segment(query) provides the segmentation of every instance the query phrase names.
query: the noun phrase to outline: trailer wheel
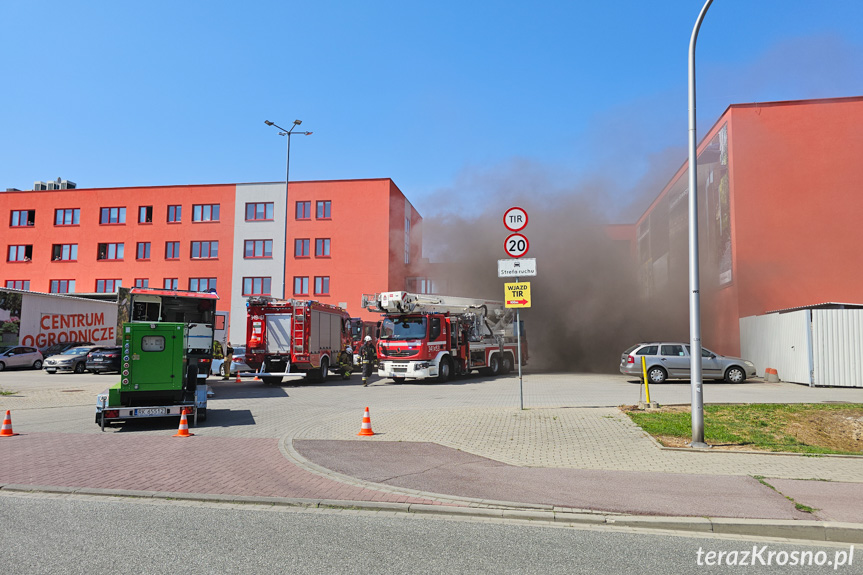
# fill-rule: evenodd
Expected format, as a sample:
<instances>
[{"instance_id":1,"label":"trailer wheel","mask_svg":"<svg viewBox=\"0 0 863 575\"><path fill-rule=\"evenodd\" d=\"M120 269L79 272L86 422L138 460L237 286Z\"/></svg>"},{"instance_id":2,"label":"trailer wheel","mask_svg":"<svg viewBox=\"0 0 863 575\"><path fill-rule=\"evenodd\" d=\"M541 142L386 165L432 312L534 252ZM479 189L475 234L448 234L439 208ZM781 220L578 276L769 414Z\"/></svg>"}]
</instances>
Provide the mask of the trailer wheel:
<instances>
[{"instance_id":1,"label":"trailer wheel","mask_svg":"<svg viewBox=\"0 0 863 575\"><path fill-rule=\"evenodd\" d=\"M440 383L445 383L450 379L452 372L452 362L449 356L446 356L441 359L438 370L438 377L437 381Z\"/></svg>"},{"instance_id":2,"label":"trailer wheel","mask_svg":"<svg viewBox=\"0 0 863 575\"><path fill-rule=\"evenodd\" d=\"M393 377L392 379L395 384L403 384L405 380L405 378L403 377Z\"/></svg>"},{"instance_id":3,"label":"trailer wheel","mask_svg":"<svg viewBox=\"0 0 863 575\"><path fill-rule=\"evenodd\" d=\"M206 421L207 419L207 409L205 408L199 408L197 411L198 420L201 421Z\"/></svg>"}]
</instances>

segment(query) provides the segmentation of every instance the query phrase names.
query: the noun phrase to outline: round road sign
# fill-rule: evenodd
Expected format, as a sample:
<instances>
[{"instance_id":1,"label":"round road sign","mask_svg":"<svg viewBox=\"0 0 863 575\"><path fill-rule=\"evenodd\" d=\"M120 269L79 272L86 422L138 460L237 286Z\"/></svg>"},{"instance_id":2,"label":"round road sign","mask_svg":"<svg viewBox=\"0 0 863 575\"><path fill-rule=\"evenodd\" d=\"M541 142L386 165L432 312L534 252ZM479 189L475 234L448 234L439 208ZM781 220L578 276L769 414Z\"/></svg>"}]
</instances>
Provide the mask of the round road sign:
<instances>
[{"instance_id":1,"label":"round road sign","mask_svg":"<svg viewBox=\"0 0 863 575\"><path fill-rule=\"evenodd\" d=\"M517 207L512 207L507 210L504 215L503 220L505 227L510 231L517 232L525 228L528 222L528 215L524 209Z\"/></svg>"},{"instance_id":2,"label":"round road sign","mask_svg":"<svg viewBox=\"0 0 863 575\"><path fill-rule=\"evenodd\" d=\"M523 256L528 252L529 246L528 238L521 234L515 233L508 236L505 241L505 250L508 255L515 258L519 258Z\"/></svg>"}]
</instances>

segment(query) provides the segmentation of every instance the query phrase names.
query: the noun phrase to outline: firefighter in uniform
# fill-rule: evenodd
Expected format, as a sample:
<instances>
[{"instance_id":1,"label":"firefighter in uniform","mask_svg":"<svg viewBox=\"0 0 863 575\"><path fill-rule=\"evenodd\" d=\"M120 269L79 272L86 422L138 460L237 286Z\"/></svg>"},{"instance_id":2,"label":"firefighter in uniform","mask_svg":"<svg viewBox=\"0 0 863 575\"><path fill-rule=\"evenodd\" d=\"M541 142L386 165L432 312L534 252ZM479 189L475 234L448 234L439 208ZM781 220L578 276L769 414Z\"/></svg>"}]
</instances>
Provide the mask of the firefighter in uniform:
<instances>
[{"instance_id":1,"label":"firefighter in uniform","mask_svg":"<svg viewBox=\"0 0 863 575\"><path fill-rule=\"evenodd\" d=\"M233 352L234 350L230 343L228 343L225 352L223 367L223 380L229 380L231 373L231 367L233 356Z\"/></svg>"},{"instance_id":2,"label":"firefighter in uniform","mask_svg":"<svg viewBox=\"0 0 863 575\"><path fill-rule=\"evenodd\" d=\"M377 361L375 348L371 341L371 336L365 336L363 345L360 351L360 355L362 366L362 377L363 387L368 386L368 379L371 375L373 367Z\"/></svg>"},{"instance_id":3,"label":"firefighter in uniform","mask_svg":"<svg viewBox=\"0 0 863 575\"><path fill-rule=\"evenodd\" d=\"M351 378L353 367L353 349L349 344L345 350L340 353L339 360L339 365L342 370L342 379L347 380Z\"/></svg>"}]
</instances>

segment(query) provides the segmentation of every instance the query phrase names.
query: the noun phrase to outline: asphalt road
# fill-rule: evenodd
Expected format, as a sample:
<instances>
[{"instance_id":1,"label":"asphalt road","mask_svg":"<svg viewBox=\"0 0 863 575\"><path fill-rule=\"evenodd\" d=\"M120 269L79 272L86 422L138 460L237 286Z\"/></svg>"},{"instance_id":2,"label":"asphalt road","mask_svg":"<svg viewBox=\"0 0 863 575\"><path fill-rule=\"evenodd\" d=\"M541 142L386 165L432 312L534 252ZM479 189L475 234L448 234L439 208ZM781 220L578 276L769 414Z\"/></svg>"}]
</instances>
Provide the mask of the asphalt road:
<instances>
[{"instance_id":1,"label":"asphalt road","mask_svg":"<svg viewBox=\"0 0 863 575\"><path fill-rule=\"evenodd\" d=\"M541 523L446 519L344 510L307 511L272 507L83 497L0 493L0 563L9 575L41 573L93 575L123 573L171 574L182 573L308 573L312 574L367 573L568 573L671 574L699 572L748 573L860 573L863 551L856 550L852 559L848 545L795 545L770 540L692 537L597 528L577 528ZM704 565L716 562L720 552L740 564L745 551L752 566ZM795 558L811 557L813 565L791 566Z\"/></svg>"}]
</instances>

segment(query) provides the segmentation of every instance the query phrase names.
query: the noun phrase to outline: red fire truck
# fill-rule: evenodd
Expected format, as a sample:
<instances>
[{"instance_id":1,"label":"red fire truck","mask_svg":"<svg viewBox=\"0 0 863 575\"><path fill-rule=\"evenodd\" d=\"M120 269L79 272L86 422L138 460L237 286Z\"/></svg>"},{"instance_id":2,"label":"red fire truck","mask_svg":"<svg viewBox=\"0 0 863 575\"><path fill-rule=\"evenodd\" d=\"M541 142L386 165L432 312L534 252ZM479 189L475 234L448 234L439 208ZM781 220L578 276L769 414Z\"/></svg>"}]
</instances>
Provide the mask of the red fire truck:
<instances>
[{"instance_id":1,"label":"red fire truck","mask_svg":"<svg viewBox=\"0 0 863 575\"><path fill-rule=\"evenodd\" d=\"M421 379L436 378L441 383L455 376L468 374L475 369L489 375L506 374L513 368L518 354L517 334L514 330L514 313L498 301L402 292L386 292L363 296L363 308L384 313L377 347L379 375L401 383L406 379ZM522 366L527 363L527 348L523 327L521 327L522 351Z\"/></svg>"},{"instance_id":2,"label":"red fire truck","mask_svg":"<svg viewBox=\"0 0 863 575\"><path fill-rule=\"evenodd\" d=\"M246 363L256 371L255 375L268 384L279 384L288 373L304 373L307 380L320 383L326 379L328 372L340 372L338 360L340 354L351 341L350 316L345 309L315 301L283 300L266 297L254 297L247 300L247 330Z\"/></svg>"}]
</instances>

